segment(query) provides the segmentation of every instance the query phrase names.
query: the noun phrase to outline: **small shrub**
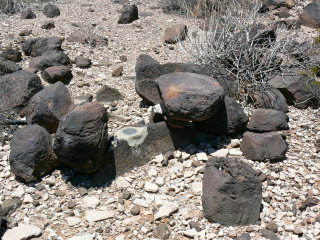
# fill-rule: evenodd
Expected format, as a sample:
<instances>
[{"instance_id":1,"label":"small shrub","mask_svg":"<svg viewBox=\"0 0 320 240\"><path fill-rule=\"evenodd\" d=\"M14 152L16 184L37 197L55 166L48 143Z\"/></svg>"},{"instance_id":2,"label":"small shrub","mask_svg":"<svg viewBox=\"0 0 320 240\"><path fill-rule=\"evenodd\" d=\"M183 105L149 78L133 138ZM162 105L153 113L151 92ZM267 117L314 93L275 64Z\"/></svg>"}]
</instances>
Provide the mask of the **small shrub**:
<instances>
[{"instance_id":1,"label":"small shrub","mask_svg":"<svg viewBox=\"0 0 320 240\"><path fill-rule=\"evenodd\" d=\"M211 9L210 14L205 18L206 31L199 32L195 35L190 35L186 41L179 43L183 51L195 62L212 69L221 69L236 78L239 88L237 99L245 103L255 91L265 91L271 89L268 81L276 75L282 75L287 72L291 68L297 68L305 70L307 72L311 72L311 66L320 66L318 63L314 63L308 55L313 48L313 41L300 44L294 41L290 36L278 37L276 32L286 31L280 27L274 28L271 26L260 24L259 14L262 4L260 0L215 0L214 8ZM308 78L308 84L315 82L317 73Z\"/></svg>"}]
</instances>

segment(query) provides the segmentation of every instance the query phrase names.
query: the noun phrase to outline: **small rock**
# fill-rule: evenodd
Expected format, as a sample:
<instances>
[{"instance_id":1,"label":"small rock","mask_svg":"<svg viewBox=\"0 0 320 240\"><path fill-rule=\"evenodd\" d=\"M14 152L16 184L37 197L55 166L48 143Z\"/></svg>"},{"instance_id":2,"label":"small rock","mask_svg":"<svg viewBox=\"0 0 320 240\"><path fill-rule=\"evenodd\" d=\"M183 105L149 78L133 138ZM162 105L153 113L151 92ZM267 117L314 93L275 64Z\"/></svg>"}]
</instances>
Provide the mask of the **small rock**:
<instances>
[{"instance_id":1,"label":"small rock","mask_svg":"<svg viewBox=\"0 0 320 240\"><path fill-rule=\"evenodd\" d=\"M22 225L22 224L18 226L11 229L8 229L2 237L2 240L25 240L30 238L39 236L42 232L40 228L36 226L32 225Z\"/></svg>"},{"instance_id":2,"label":"small rock","mask_svg":"<svg viewBox=\"0 0 320 240\"><path fill-rule=\"evenodd\" d=\"M44 7L43 12L43 13L46 17L51 18L52 18L56 17L60 15L60 9L56 6L52 4L48 4Z\"/></svg>"},{"instance_id":3,"label":"small rock","mask_svg":"<svg viewBox=\"0 0 320 240\"><path fill-rule=\"evenodd\" d=\"M272 230L264 229L261 230L261 235L266 238L270 240L279 240L279 239L276 235Z\"/></svg>"},{"instance_id":4,"label":"small rock","mask_svg":"<svg viewBox=\"0 0 320 240\"><path fill-rule=\"evenodd\" d=\"M198 232L202 231L201 230L201 228L199 222L191 221L189 223L190 228L194 229Z\"/></svg>"},{"instance_id":5,"label":"small rock","mask_svg":"<svg viewBox=\"0 0 320 240\"><path fill-rule=\"evenodd\" d=\"M86 211L85 218L88 222L95 222L104 220L113 218L114 216L114 212L110 210L108 211L101 211L89 210L91 211Z\"/></svg>"},{"instance_id":6,"label":"small rock","mask_svg":"<svg viewBox=\"0 0 320 240\"><path fill-rule=\"evenodd\" d=\"M45 21L41 26L42 29L44 29L48 30L54 28L55 28L55 24L54 21Z\"/></svg>"},{"instance_id":7,"label":"small rock","mask_svg":"<svg viewBox=\"0 0 320 240\"><path fill-rule=\"evenodd\" d=\"M93 208L93 209L97 207L100 203L100 201L97 197L91 196L87 196L83 198L83 203L86 208Z\"/></svg>"},{"instance_id":8,"label":"small rock","mask_svg":"<svg viewBox=\"0 0 320 240\"><path fill-rule=\"evenodd\" d=\"M168 217L172 214L178 211L179 207L179 205L177 203L173 202L164 202L164 204L160 207L158 211L154 216L155 220L158 220L163 218Z\"/></svg>"},{"instance_id":9,"label":"small rock","mask_svg":"<svg viewBox=\"0 0 320 240\"><path fill-rule=\"evenodd\" d=\"M132 207L130 211L130 213L134 216L141 214L140 213L140 207L136 205Z\"/></svg>"},{"instance_id":10,"label":"small rock","mask_svg":"<svg viewBox=\"0 0 320 240\"><path fill-rule=\"evenodd\" d=\"M169 238L171 234L170 229L168 225L164 223L163 223L159 225L154 228L153 232L153 236L158 239L169 239Z\"/></svg>"},{"instance_id":11,"label":"small rock","mask_svg":"<svg viewBox=\"0 0 320 240\"><path fill-rule=\"evenodd\" d=\"M119 67L112 72L112 76L117 77L121 76L123 73L123 66L121 66Z\"/></svg>"},{"instance_id":12,"label":"small rock","mask_svg":"<svg viewBox=\"0 0 320 240\"><path fill-rule=\"evenodd\" d=\"M144 189L145 191L153 193L157 193L159 190L159 189L158 185L157 185L153 183L147 182L146 184L145 182Z\"/></svg>"}]
</instances>

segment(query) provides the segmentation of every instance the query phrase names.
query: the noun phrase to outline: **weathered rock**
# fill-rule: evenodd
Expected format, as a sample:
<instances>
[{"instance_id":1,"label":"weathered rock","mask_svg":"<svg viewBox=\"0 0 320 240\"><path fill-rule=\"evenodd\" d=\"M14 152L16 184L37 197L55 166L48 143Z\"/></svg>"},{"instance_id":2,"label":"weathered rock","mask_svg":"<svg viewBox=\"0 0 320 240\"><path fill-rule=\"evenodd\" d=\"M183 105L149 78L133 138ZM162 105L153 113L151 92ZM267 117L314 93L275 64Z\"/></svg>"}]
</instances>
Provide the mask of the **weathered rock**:
<instances>
[{"instance_id":1,"label":"weathered rock","mask_svg":"<svg viewBox=\"0 0 320 240\"><path fill-rule=\"evenodd\" d=\"M0 76L8 74L19 71L20 69L21 71L21 67L14 62L12 61L7 60L0 58Z\"/></svg>"},{"instance_id":2,"label":"weathered rock","mask_svg":"<svg viewBox=\"0 0 320 240\"><path fill-rule=\"evenodd\" d=\"M262 237L263 237L270 240L279 240L279 239L275 233L271 230L266 229L262 229L261 232Z\"/></svg>"},{"instance_id":3,"label":"weathered rock","mask_svg":"<svg viewBox=\"0 0 320 240\"><path fill-rule=\"evenodd\" d=\"M97 92L96 99L99 102L109 102L118 101L124 99L124 97L117 89L109 87L110 86L104 86Z\"/></svg>"},{"instance_id":4,"label":"weathered rock","mask_svg":"<svg viewBox=\"0 0 320 240\"><path fill-rule=\"evenodd\" d=\"M271 160L281 160L285 159L285 155L288 148L288 146L283 138L279 133L275 132L260 133L246 132L243 136L242 142L241 143L240 148L242 152L245 157L251 160L258 161L263 161L268 159Z\"/></svg>"},{"instance_id":5,"label":"weathered rock","mask_svg":"<svg viewBox=\"0 0 320 240\"><path fill-rule=\"evenodd\" d=\"M202 204L205 217L211 222L216 222L221 224L234 226L255 224L259 219L262 196L262 185L256 173L252 167L236 158L210 158L206 165L203 180L203 187Z\"/></svg>"},{"instance_id":6,"label":"weathered rock","mask_svg":"<svg viewBox=\"0 0 320 240\"><path fill-rule=\"evenodd\" d=\"M320 28L320 1L316 1L311 3L310 3L304 7L303 11L300 15L299 18L302 24L308 27L315 28Z\"/></svg>"},{"instance_id":7,"label":"weathered rock","mask_svg":"<svg viewBox=\"0 0 320 240\"><path fill-rule=\"evenodd\" d=\"M43 53L41 56L35 57L30 60L29 67L38 70L43 70L50 67L55 66L60 66L64 65L65 66L70 64L70 60L68 56L64 53L60 51L50 51Z\"/></svg>"},{"instance_id":8,"label":"weathered rock","mask_svg":"<svg viewBox=\"0 0 320 240\"><path fill-rule=\"evenodd\" d=\"M41 74L42 78L47 82L52 84L57 82L60 81L65 84L69 84L71 80L73 77L72 72L70 68L66 66L51 66L53 67L46 68Z\"/></svg>"},{"instance_id":9,"label":"weathered rock","mask_svg":"<svg viewBox=\"0 0 320 240\"><path fill-rule=\"evenodd\" d=\"M22 10L20 14L20 19L34 19L36 18L36 14L33 12L31 8L27 8L27 9Z\"/></svg>"},{"instance_id":10,"label":"weathered rock","mask_svg":"<svg viewBox=\"0 0 320 240\"><path fill-rule=\"evenodd\" d=\"M58 82L45 88L33 96L27 106L21 114L26 116L28 124L37 124L43 127L50 133L55 133L58 127L60 121L62 117L68 113L72 106L72 102L70 94L64 83Z\"/></svg>"},{"instance_id":11,"label":"weathered rock","mask_svg":"<svg viewBox=\"0 0 320 240\"><path fill-rule=\"evenodd\" d=\"M24 108L27 104L31 97L41 90L43 89L43 87L40 78L36 74L23 70L10 74L0 77L0 112L4 111L13 110L18 112Z\"/></svg>"},{"instance_id":12,"label":"weathered rock","mask_svg":"<svg viewBox=\"0 0 320 240\"><path fill-rule=\"evenodd\" d=\"M49 18L53 18L59 16L60 16L60 9L55 5L51 4L47 4L44 8L43 10L43 14L47 17Z\"/></svg>"},{"instance_id":13,"label":"weathered rock","mask_svg":"<svg viewBox=\"0 0 320 240\"><path fill-rule=\"evenodd\" d=\"M90 59L80 56L79 56L75 58L75 61L76 67L83 68L87 68L91 67L92 63Z\"/></svg>"},{"instance_id":14,"label":"weathered rock","mask_svg":"<svg viewBox=\"0 0 320 240\"><path fill-rule=\"evenodd\" d=\"M271 79L269 83L272 87L276 88L282 93L286 100L287 104L292 105L298 108L305 109L309 107L313 108L317 108L320 106L320 102L315 96L312 90L313 86L311 85L312 83L308 84L306 76L302 73L305 72L301 69L291 69L282 76L278 75Z\"/></svg>"},{"instance_id":15,"label":"weathered rock","mask_svg":"<svg viewBox=\"0 0 320 240\"><path fill-rule=\"evenodd\" d=\"M243 234L236 238L234 239L237 240L251 240L250 234L246 233L243 233Z\"/></svg>"},{"instance_id":16,"label":"weathered rock","mask_svg":"<svg viewBox=\"0 0 320 240\"><path fill-rule=\"evenodd\" d=\"M78 172L89 173L95 172L99 167L103 159L106 150L107 142L107 122L108 120L106 110L101 104L92 102L93 103L88 103L78 106L64 117L60 122L54 143L54 149L60 161L74 170Z\"/></svg>"},{"instance_id":17,"label":"weathered rock","mask_svg":"<svg viewBox=\"0 0 320 240\"><path fill-rule=\"evenodd\" d=\"M136 5L134 4L132 5L125 5L121 10L121 15L118 21L118 24L127 24L131 23L136 20L139 19L138 14L138 9Z\"/></svg>"},{"instance_id":18,"label":"weathered rock","mask_svg":"<svg viewBox=\"0 0 320 240\"><path fill-rule=\"evenodd\" d=\"M51 37L47 38L31 38L26 40L22 45L22 49L25 54L25 55L34 57L36 56L40 56L44 53L50 51L62 51L62 50L61 46L64 39L63 38L55 37Z\"/></svg>"},{"instance_id":19,"label":"weathered rock","mask_svg":"<svg viewBox=\"0 0 320 240\"><path fill-rule=\"evenodd\" d=\"M173 63L161 64L153 59L151 56L142 54L138 57L137 62L135 67L136 75L136 80L135 85L136 91L141 98L148 104L153 105L158 104L162 102L160 96L155 80L158 77L162 75L171 73L176 72L188 72L193 73L210 75L210 71L203 67L195 64L183 63Z\"/></svg>"},{"instance_id":20,"label":"weathered rock","mask_svg":"<svg viewBox=\"0 0 320 240\"><path fill-rule=\"evenodd\" d=\"M12 48L7 49L3 50L1 54L0 53L0 57L10 61L16 62L20 62L22 59L22 55L20 51Z\"/></svg>"},{"instance_id":21,"label":"weathered rock","mask_svg":"<svg viewBox=\"0 0 320 240\"><path fill-rule=\"evenodd\" d=\"M91 102L93 100L93 96L91 95L83 95L79 96L73 98L74 105L81 105L85 103Z\"/></svg>"},{"instance_id":22,"label":"weathered rock","mask_svg":"<svg viewBox=\"0 0 320 240\"><path fill-rule=\"evenodd\" d=\"M164 33L163 40L164 38L165 43L172 44L174 44L180 41L182 41L186 39L187 34L188 30L187 31L187 26L183 24L177 24L173 26L166 29Z\"/></svg>"},{"instance_id":23,"label":"weathered rock","mask_svg":"<svg viewBox=\"0 0 320 240\"><path fill-rule=\"evenodd\" d=\"M276 110L270 109L256 109L255 111L254 109L252 116L248 125L248 129L252 131L265 132L278 131L283 130L287 130L289 129L288 122L289 118L288 117L284 112Z\"/></svg>"},{"instance_id":24,"label":"weathered rock","mask_svg":"<svg viewBox=\"0 0 320 240\"><path fill-rule=\"evenodd\" d=\"M45 21L41 26L42 29L44 29L48 30L54 28L55 28L55 24L54 21Z\"/></svg>"},{"instance_id":25,"label":"weathered rock","mask_svg":"<svg viewBox=\"0 0 320 240\"><path fill-rule=\"evenodd\" d=\"M107 46L108 44L108 39L105 37L95 34L89 34L79 30L76 30L68 36L66 40L69 42L77 42L83 44L87 44L93 47L98 46Z\"/></svg>"},{"instance_id":26,"label":"weathered rock","mask_svg":"<svg viewBox=\"0 0 320 240\"><path fill-rule=\"evenodd\" d=\"M204 121L193 122L197 128L202 131L210 134L221 135L228 135L237 134L242 132L246 129L246 125L249 119L245 112L243 111L242 106L230 97L226 96L224 99L224 103L220 110L212 117Z\"/></svg>"},{"instance_id":27,"label":"weathered rock","mask_svg":"<svg viewBox=\"0 0 320 240\"><path fill-rule=\"evenodd\" d=\"M22 204L22 199L16 197L14 198L13 198L3 201L2 205L0 205L0 217L8 218L11 214L17 210Z\"/></svg>"},{"instance_id":28,"label":"weathered rock","mask_svg":"<svg viewBox=\"0 0 320 240\"><path fill-rule=\"evenodd\" d=\"M169 238L171 234L170 229L168 225L164 223L160 224L154 228L153 232L153 236L158 239L169 239Z\"/></svg>"},{"instance_id":29,"label":"weathered rock","mask_svg":"<svg viewBox=\"0 0 320 240\"><path fill-rule=\"evenodd\" d=\"M22 224L18 226L8 230L5 233L2 237L2 240L25 240L30 239L37 236L41 235L42 232L40 228L36 226L32 225L26 225Z\"/></svg>"},{"instance_id":30,"label":"weathered rock","mask_svg":"<svg viewBox=\"0 0 320 240\"><path fill-rule=\"evenodd\" d=\"M274 89L269 90L260 92L255 92L250 96L253 103L256 107L257 108L273 109L278 110L283 112L287 112L289 111L288 106L286 102L286 100L282 93L278 90L274 88Z\"/></svg>"},{"instance_id":31,"label":"weathered rock","mask_svg":"<svg viewBox=\"0 0 320 240\"><path fill-rule=\"evenodd\" d=\"M124 70L123 66L121 66L119 67L114 70L113 69L112 76L117 77L121 76L122 74L123 76L123 68Z\"/></svg>"},{"instance_id":32,"label":"weathered rock","mask_svg":"<svg viewBox=\"0 0 320 240\"><path fill-rule=\"evenodd\" d=\"M166 115L175 120L188 121L203 121L213 116L220 109L223 104L224 95L224 91L220 84L214 79L208 76L204 75L189 73L177 72L174 73L163 75L156 79L156 81L165 109Z\"/></svg>"},{"instance_id":33,"label":"weathered rock","mask_svg":"<svg viewBox=\"0 0 320 240\"><path fill-rule=\"evenodd\" d=\"M14 134L12 139L10 143L10 147L11 151L9 156L11 171L17 176L22 178L28 182L35 181L48 174L56 167L58 166L58 162L56 156L53 151L52 146L52 142L50 134L43 128L37 125L31 125L18 130Z\"/></svg>"},{"instance_id":34,"label":"weathered rock","mask_svg":"<svg viewBox=\"0 0 320 240\"><path fill-rule=\"evenodd\" d=\"M320 139L319 137L316 141L315 145L316 149L316 152L319 153L320 151Z\"/></svg>"},{"instance_id":35,"label":"weathered rock","mask_svg":"<svg viewBox=\"0 0 320 240\"><path fill-rule=\"evenodd\" d=\"M110 146L107 156L108 162L114 162L115 175L120 176L136 167L144 165L155 156L164 153L177 149L180 147L185 147L191 144L197 144L208 141L212 141L214 137L198 131L193 128L177 129L171 128L164 122L160 122L158 123L141 126L127 126L122 128L115 133ZM105 170L102 165L97 174L97 178L103 178L111 169L107 167Z\"/></svg>"}]
</instances>

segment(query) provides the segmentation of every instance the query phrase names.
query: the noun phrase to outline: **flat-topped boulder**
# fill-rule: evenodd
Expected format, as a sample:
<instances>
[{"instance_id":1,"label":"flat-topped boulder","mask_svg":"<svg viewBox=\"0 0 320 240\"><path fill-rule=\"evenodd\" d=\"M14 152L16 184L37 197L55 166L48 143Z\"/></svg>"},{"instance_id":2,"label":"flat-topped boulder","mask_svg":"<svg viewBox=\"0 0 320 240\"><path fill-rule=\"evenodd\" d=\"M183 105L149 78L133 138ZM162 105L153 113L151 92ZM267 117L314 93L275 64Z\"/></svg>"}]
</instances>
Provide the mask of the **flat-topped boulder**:
<instances>
[{"instance_id":1,"label":"flat-topped boulder","mask_svg":"<svg viewBox=\"0 0 320 240\"><path fill-rule=\"evenodd\" d=\"M156 83L158 87L164 106L166 114L172 119L184 121L200 121L208 119L218 112L223 103L224 97L224 89L216 80L206 75L183 72L177 72L163 75L156 79Z\"/></svg>"}]
</instances>

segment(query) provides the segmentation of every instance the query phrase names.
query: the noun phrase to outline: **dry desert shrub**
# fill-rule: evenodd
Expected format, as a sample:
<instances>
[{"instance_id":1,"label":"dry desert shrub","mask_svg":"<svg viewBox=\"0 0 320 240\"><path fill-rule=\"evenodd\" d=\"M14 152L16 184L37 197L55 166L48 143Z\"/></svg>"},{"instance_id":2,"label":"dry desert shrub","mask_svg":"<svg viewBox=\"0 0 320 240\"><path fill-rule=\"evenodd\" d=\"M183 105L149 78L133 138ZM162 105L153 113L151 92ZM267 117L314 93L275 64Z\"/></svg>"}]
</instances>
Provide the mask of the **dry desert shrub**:
<instances>
[{"instance_id":1,"label":"dry desert shrub","mask_svg":"<svg viewBox=\"0 0 320 240\"><path fill-rule=\"evenodd\" d=\"M12 14L21 11L21 9L23 9L25 4L23 0L0 0L0 11L3 13L8 14Z\"/></svg>"}]
</instances>

